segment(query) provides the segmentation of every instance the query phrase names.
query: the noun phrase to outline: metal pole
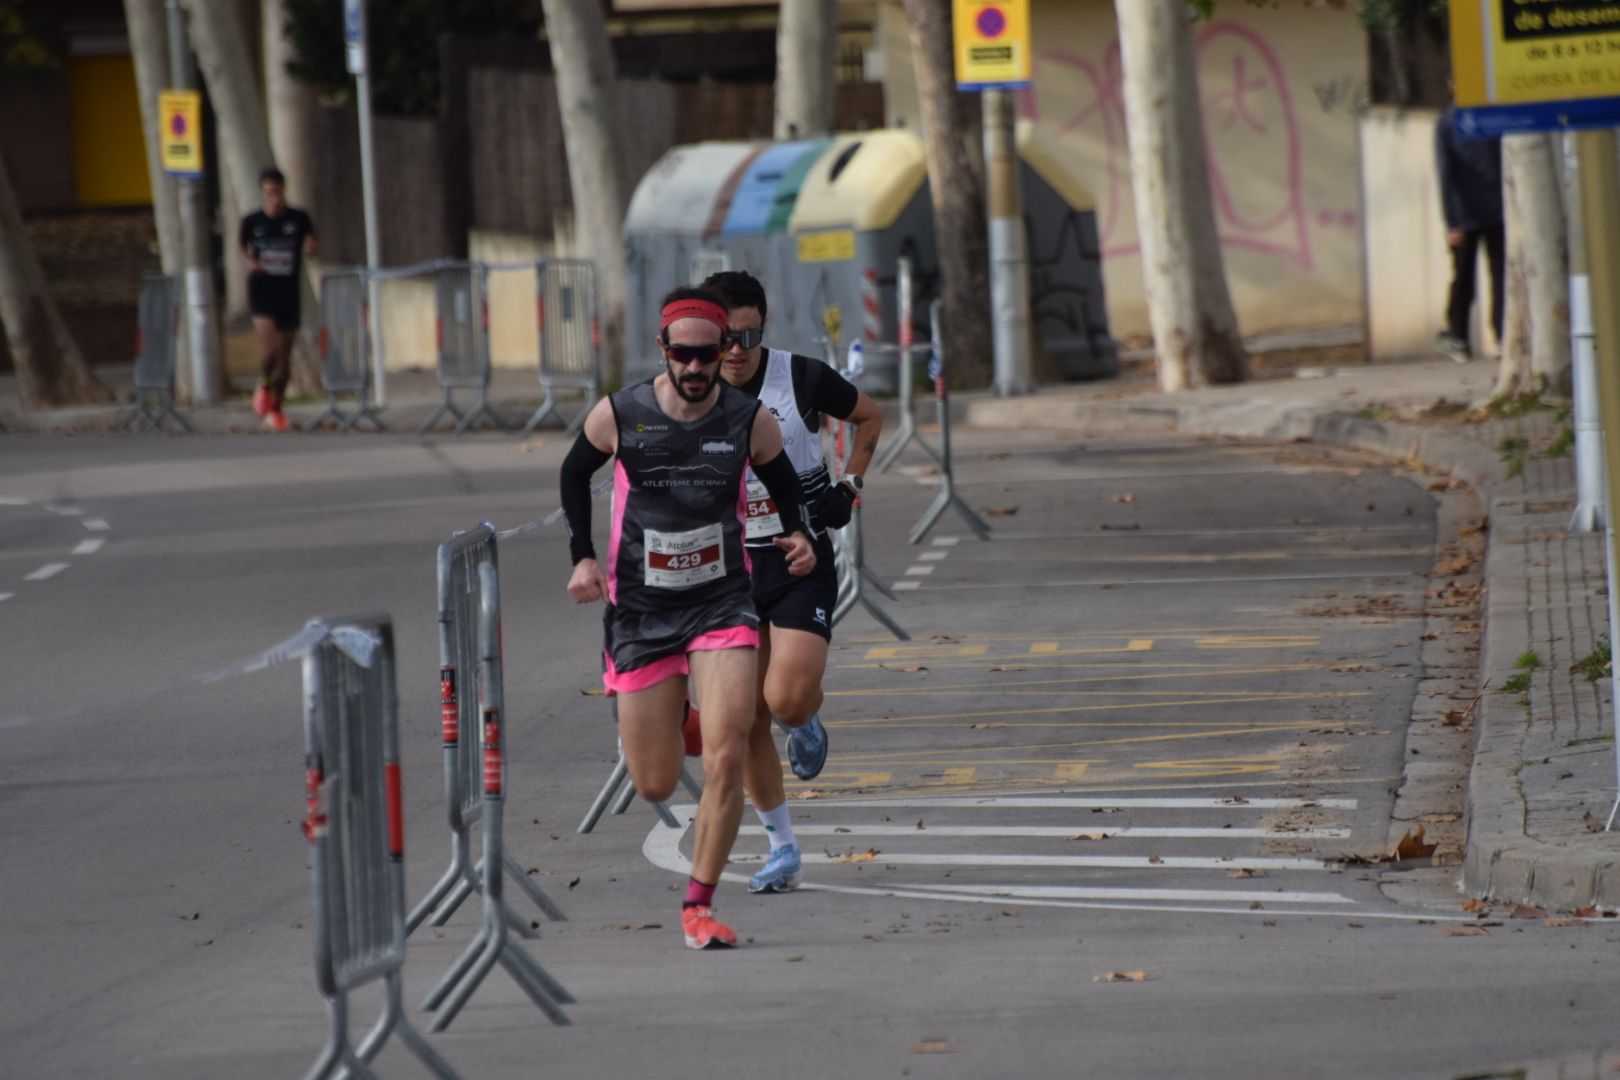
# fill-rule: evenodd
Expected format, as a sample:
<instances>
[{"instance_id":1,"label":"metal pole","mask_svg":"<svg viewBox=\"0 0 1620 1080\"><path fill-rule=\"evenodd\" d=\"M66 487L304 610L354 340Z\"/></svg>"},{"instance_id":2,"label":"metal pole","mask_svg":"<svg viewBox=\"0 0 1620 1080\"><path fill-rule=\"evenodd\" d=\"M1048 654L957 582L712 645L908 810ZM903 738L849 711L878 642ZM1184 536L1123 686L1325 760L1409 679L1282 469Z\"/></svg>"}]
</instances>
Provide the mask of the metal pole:
<instances>
[{"instance_id":1,"label":"metal pole","mask_svg":"<svg viewBox=\"0 0 1620 1080\"><path fill-rule=\"evenodd\" d=\"M1009 91L988 88L982 93L984 153L987 173L988 224L994 355L994 391L999 397L1032 393L1029 272L1027 242L1024 226L1014 128L1014 99Z\"/></svg>"},{"instance_id":2,"label":"metal pole","mask_svg":"<svg viewBox=\"0 0 1620 1080\"><path fill-rule=\"evenodd\" d=\"M371 92L369 80L368 34L364 0L344 0L346 56L348 69L355 77L359 127L363 212L368 273L367 284L372 324L374 377L373 382L374 403L379 406L386 404L386 338L383 311L380 301L381 284L376 272L380 267L380 240L377 215Z\"/></svg>"},{"instance_id":3,"label":"metal pole","mask_svg":"<svg viewBox=\"0 0 1620 1080\"><path fill-rule=\"evenodd\" d=\"M218 319L209 238L205 225L208 212L204 179L200 177L179 177L177 198L182 238L182 264L193 405L212 405L220 401ZM171 85L174 90L194 89L193 68L179 0L166 0Z\"/></svg>"},{"instance_id":4,"label":"metal pole","mask_svg":"<svg viewBox=\"0 0 1620 1080\"><path fill-rule=\"evenodd\" d=\"M1578 502L1569 526L1571 532L1592 532L1604 527L1605 518L1602 432L1599 421L1597 372L1593 336L1590 288L1578 185L1580 164L1575 133L1564 135L1566 198L1569 263L1570 323L1573 378L1573 428L1575 439L1575 468Z\"/></svg>"},{"instance_id":5,"label":"metal pole","mask_svg":"<svg viewBox=\"0 0 1620 1080\"><path fill-rule=\"evenodd\" d=\"M1580 206L1586 226L1586 255L1593 302L1591 309L1598 361L1599 413L1602 428L1612 434L1603 439L1606 468L1606 506L1620 505L1615 486L1620 479L1620 365L1620 164L1616 157L1616 139L1614 129L1581 131L1577 136L1579 160ZM1620 553L1612 515L1606 514L1609 632L1610 642L1620 639L1620 597L1617 593L1616 571L1620 566ZM1620 703L1620 671L1611 677L1613 701ZM1618 798L1605 827L1611 828L1620 805ZM1620 742L1616 746L1617 780L1620 780Z\"/></svg>"}]
</instances>

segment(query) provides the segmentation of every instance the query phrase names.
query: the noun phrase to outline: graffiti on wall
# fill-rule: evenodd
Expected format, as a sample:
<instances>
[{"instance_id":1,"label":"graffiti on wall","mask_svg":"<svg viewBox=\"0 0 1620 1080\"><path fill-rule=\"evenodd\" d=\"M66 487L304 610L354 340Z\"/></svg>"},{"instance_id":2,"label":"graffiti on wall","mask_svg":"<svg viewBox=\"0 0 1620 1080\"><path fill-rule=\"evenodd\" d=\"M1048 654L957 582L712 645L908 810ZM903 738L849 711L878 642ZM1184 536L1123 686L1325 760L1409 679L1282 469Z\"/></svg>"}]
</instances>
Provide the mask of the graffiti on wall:
<instances>
[{"instance_id":1,"label":"graffiti on wall","mask_svg":"<svg viewBox=\"0 0 1620 1080\"><path fill-rule=\"evenodd\" d=\"M1261 32L1240 23L1218 20L1201 25L1195 39L1210 180L1222 246L1275 256L1308 271L1316 264L1311 228L1355 228L1359 221L1355 211L1338 206L1307 209L1303 146L1295 92L1277 51ZM1100 245L1105 259L1140 254L1140 245L1130 224L1132 199L1119 44L1115 38L1097 62L1066 49L1041 49L1036 56L1037 86L1044 67L1047 85L1061 84L1064 93L1044 96L1046 114L1041 116L1035 95L1025 92L1021 105L1023 117L1042 120L1058 138L1077 135L1099 149L1101 173L1093 181ZM1336 107L1350 93L1336 83L1310 87L1324 111L1335 111L1322 99L1325 92Z\"/></svg>"}]
</instances>

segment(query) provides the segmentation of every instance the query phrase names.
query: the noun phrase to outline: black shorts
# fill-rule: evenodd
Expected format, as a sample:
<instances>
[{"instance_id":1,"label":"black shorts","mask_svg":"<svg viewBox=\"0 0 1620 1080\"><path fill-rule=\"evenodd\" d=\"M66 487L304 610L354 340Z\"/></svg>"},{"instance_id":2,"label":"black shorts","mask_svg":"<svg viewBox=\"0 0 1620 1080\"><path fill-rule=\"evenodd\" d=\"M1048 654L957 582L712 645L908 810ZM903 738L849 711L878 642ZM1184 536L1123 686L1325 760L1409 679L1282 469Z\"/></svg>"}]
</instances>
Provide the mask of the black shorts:
<instances>
[{"instance_id":1,"label":"black shorts","mask_svg":"<svg viewBox=\"0 0 1620 1080\"><path fill-rule=\"evenodd\" d=\"M297 330L300 326L300 295L296 278L255 274L249 277L248 286L249 311L254 317L270 317L281 331Z\"/></svg>"},{"instance_id":2,"label":"black shorts","mask_svg":"<svg viewBox=\"0 0 1620 1080\"><path fill-rule=\"evenodd\" d=\"M604 613L604 652L605 684L611 692L620 678L673 657L684 657L694 641L708 635L738 629L745 630L750 644L757 644L758 621L750 595L738 588L698 605L654 611L632 611L609 604Z\"/></svg>"},{"instance_id":3,"label":"black shorts","mask_svg":"<svg viewBox=\"0 0 1620 1080\"><path fill-rule=\"evenodd\" d=\"M832 615L837 600L838 582L831 543L824 537L815 544L817 567L808 575L797 578L788 572L785 553L776 548L749 547L748 553L752 562L754 604L761 623L813 633L831 641Z\"/></svg>"}]
</instances>

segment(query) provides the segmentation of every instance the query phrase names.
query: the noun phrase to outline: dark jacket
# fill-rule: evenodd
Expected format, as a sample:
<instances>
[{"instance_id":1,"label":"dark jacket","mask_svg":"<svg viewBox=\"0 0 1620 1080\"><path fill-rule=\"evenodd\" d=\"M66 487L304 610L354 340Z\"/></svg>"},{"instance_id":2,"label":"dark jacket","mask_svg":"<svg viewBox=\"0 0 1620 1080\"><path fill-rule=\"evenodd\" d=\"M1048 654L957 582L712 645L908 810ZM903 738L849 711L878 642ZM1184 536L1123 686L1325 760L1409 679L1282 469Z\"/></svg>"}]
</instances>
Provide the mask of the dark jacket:
<instances>
[{"instance_id":1,"label":"dark jacket","mask_svg":"<svg viewBox=\"0 0 1620 1080\"><path fill-rule=\"evenodd\" d=\"M1504 221L1500 139L1466 139L1456 129L1454 109L1446 109L1437 122L1435 140L1437 169L1444 219L1448 228L1477 229L1501 226Z\"/></svg>"}]
</instances>

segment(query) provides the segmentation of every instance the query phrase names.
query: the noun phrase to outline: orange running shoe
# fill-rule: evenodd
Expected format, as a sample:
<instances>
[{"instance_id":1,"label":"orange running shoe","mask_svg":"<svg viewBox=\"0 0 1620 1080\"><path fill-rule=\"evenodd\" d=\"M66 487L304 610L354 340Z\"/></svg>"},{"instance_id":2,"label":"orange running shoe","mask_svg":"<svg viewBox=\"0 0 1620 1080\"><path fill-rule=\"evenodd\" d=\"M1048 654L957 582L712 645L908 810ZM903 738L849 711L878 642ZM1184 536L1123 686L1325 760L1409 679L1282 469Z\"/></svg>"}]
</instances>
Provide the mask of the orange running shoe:
<instances>
[{"instance_id":1,"label":"orange running shoe","mask_svg":"<svg viewBox=\"0 0 1620 1080\"><path fill-rule=\"evenodd\" d=\"M734 947L737 942L736 934L732 929L715 919L712 907L705 905L697 905L682 909L681 920L687 946L693 949L704 949Z\"/></svg>"},{"instance_id":2,"label":"orange running shoe","mask_svg":"<svg viewBox=\"0 0 1620 1080\"><path fill-rule=\"evenodd\" d=\"M266 415L265 421L272 431L284 432L289 429L289 422L280 408L275 408Z\"/></svg>"},{"instance_id":3,"label":"orange running shoe","mask_svg":"<svg viewBox=\"0 0 1620 1080\"><path fill-rule=\"evenodd\" d=\"M265 418L271 409L271 397L268 387L261 383L254 389L252 397L252 410L260 419Z\"/></svg>"},{"instance_id":4,"label":"orange running shoe","mask_svg":"<svg viewBox=\"0 0 1620 1080\"><path fill-rule=\"evenodd\" d=\"M681 726L681 732L685 747L685 752L688 757L702 757L702 740L699 711L687 700L686 705L686 714Z\"/></svg>"}]
</instances>

